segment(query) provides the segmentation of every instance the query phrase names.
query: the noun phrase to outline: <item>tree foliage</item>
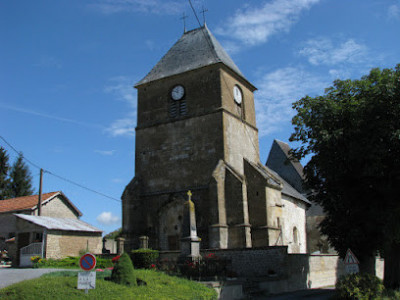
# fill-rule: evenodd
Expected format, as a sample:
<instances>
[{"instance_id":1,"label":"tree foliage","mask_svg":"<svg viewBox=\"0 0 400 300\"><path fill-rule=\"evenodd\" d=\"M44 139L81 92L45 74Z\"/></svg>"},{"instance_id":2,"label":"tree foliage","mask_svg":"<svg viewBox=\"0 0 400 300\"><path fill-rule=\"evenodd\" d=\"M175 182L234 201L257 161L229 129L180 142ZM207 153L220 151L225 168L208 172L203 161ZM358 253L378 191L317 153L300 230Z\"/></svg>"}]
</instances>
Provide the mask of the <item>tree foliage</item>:
<instances>
[{"instance_id":1,"label":"tree foliage","mask_svg":"<svg viewBox=\"0 0 400 300\"><path fill-rule=\"evenodd\" d=\"M368 258L373 258L377 250L390 249L392 245L400 244L400 203L397 192L400 182L400 64L393 69L373 69L359 80L336 80L333 85L326 90L324 96L311 97L307 96L292 104L298 114L291 120L295 128L290 140L300 142L301 146L293 150L293 157L300 159L312 153L311 159L304 168L308 186L313 192L311 199L322 206L327 216L321 224L321 231L328 236L330 242L343 258L348 247L363 261Z\"/></svg>"},{"instance_id":2,"label":"tree foliage","mask_svg":"<svg viewBox=\"0 0 400 300\"><path fill-rule=\"evenodd\" d=\"M0 200L8 198L9 194L9 180L8 176L9 170L9 158L4 148L0 147Z\"/></svg>"},{"instance_id":3,"label":"tree foliage","mask_svg":"<svg viewBox=\"0 0 400 300\"><path fill-rule=\"evenodd\" d=\"M19 154L18 158L14 163L10 171L10 183L9 187L10 193L10 198L14 198L33 194L32 183L32 178L29 170L26 164L24 163L22 154Z\"/></svg>"},{"instance_id":4,"label":"tree foliage","mask_svg":"<svg viewBox=\"0 0 400 300\"><path fill-rule=\"evenodd\" d=\"M28 166L24 162L22 152L18 157L12 166L10 168L9 161L9 156L4 148L0 147L0 200L24 196L31 195L33 194L32 183L32 178Z\"/></svg>"},{"instance_id":5,"label":"tree foliage","mask_svg":"<svg viewBox=\"0 0 400 300\"><path fill-rule=\"evenodd\" d=\"M114 240L120 236L121 236L122 230L122 228L118 228L120 229L117 229L111 232L104 236L104 238L109 239L114 239Z\"/></svg>"}]
</instances>

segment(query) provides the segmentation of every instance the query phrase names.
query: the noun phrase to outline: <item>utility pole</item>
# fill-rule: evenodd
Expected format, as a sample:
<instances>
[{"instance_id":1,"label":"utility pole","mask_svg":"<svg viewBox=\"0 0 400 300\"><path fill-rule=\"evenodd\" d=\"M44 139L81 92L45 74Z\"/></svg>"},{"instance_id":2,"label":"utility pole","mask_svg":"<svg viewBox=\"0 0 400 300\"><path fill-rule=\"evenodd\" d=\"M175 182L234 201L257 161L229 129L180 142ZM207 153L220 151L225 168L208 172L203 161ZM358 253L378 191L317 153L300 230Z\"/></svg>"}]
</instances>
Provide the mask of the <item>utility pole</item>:
<instances>
[{"instance_id":1,"label":"utility pole","mask_svg":"<svg viewBox=\"0 0 400 300\"><path fill-rule=\"evenodd\" d=\"M43 173L43 169L40 169L40 181L39 188L38 203L37 207L38 209L38 216L42 215L41 214L41 210L42 194L42 185Z\"/></svg>"}]
</instances>

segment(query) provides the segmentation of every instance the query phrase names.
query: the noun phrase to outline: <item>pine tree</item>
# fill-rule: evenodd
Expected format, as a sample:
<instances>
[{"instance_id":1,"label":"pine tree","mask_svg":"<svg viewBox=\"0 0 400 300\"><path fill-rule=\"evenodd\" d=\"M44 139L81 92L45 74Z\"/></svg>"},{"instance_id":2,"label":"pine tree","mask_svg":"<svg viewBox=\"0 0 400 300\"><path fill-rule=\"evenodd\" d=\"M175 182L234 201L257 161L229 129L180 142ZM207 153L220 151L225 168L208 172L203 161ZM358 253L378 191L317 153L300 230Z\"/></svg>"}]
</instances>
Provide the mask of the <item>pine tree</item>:
<instances>
[{"instance_id":1,"label":"pine tree","mask_svg":"<svg viewBox=\"0 0 400 300\"><path fill-rule=\"evenodd\" d=\"M9 170L9 164L8 162L9 158L4 148L0 147L0 200L7 199L9 196L9 187L10 181L8 176Z\"/></svg>"},{"instance_id":2,"label":"pine tree","mask_svg":"<svg viewBox=\"0 0 400 300\"><path fill-rule=\"evenodd\" d=\"M11 169L10 174L10 184L9 182L10 197L13 198L24 196L31 195L33 194L32 183L32 177L29 170L28 166L24 162L22 153L20 153L17 159L14 163Z\"/></svg>"}]
</instances>

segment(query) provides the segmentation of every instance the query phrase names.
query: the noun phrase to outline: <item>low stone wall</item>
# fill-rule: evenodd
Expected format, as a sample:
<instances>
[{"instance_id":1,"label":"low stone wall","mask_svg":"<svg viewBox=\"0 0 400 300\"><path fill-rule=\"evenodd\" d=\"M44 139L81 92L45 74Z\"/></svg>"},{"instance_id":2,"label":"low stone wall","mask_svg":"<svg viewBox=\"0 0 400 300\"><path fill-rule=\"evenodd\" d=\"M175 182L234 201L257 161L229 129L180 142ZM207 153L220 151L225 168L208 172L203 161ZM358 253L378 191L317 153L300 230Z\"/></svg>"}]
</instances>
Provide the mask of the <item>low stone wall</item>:
<instances>
[{"instance_id":1,"label":"low stone wall","mask_svg":"<svg viewBox=\"0 0 400 300\"><path fill-rule=\"evenodd\" d=\"M236 276L252 281L252 283L258 286L258 289L272 294L313 288L317 288L335 285L338 278L346 273L343 261L336 255L288 254L286 246L277 246L253 249L201 250L202 257L212 253L217 256L229 260L228 269L238 275ZM175 262L179 256L179 251L170 251L168 252L160 252L160 258ZM383 273L384 263L383 259L377 258L376 263L376 273L378 277L383 278Z\"/></svg>"},{"instance_id":2,"label":"low stone wall","mask_svg":"<svg viewBox=\"0 0 400 300\"><path fill-rule=\"evenodd\" d=\"M274 247L269 247L246 249L231 249L209 250L202 250L201 253L203 256L212 253L219 257L227 259L230 263L227 267L241 277L258 277L269 276L271 273L275 276L285 276L284 271L286 268L287 246L276 246Z\"/></svg>"}]
</instances>

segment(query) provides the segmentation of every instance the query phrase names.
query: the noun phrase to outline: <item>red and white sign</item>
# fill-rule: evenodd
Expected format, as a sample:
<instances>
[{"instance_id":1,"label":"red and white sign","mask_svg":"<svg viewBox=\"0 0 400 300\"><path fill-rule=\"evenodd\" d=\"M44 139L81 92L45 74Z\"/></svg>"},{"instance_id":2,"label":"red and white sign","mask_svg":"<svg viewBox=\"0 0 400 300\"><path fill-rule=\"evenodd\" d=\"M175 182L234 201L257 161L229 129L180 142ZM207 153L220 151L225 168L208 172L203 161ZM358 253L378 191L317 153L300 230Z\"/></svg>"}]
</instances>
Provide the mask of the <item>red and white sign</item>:
<instances>
[{"instance_id":1,"label":"red and white sign","mask_svg":"<svg viewBox=\"0 0 400 300\"><path fill-rule=\"evenodd\" d=\"M94 255L89 253L85 253L80 259L79 263L81 268L85 271L90 271L94 269L96 265L96 259Z\"/></svg>"},{"instance_id":2,"label":"red and white sign","mask_svg":"<svg viewBox=\"0 0 400 300\"><path fill-rule=\"evenodd\" d=\"M358 266L359 262L358 259L356 257L350 249L348 249L346 253L345 259L344 260L344 264L348 265L357 264Z\"/></svg>"}]
</instances>

